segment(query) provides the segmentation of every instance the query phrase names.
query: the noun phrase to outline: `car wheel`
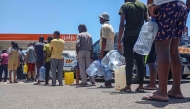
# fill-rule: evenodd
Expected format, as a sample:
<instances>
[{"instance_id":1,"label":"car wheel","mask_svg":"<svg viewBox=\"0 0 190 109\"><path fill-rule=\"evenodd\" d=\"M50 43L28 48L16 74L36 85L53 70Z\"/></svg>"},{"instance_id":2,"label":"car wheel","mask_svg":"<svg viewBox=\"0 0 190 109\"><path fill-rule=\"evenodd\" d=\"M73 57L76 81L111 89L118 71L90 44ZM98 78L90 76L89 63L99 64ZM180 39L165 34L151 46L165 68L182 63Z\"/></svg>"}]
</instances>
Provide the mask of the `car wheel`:
<instances>
[{"instance_id":1,"label":"car wheel","mask_svg":"<svg viewBox=\"0 0 190 109\"><path fill-rule=\"evenodd\" d=\"M183 75L182 78L185 79L190 75Z\"/></svg>"}]
</instances>

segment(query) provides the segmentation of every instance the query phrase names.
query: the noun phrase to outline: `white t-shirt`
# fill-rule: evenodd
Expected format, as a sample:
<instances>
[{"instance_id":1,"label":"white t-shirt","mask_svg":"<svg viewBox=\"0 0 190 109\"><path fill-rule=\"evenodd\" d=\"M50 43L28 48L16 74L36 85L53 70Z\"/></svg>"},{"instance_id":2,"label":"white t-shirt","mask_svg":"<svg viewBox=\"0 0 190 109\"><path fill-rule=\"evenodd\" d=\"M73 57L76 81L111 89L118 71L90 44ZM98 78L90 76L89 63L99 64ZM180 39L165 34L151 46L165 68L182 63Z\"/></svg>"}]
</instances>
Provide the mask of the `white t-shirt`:
<instances>
[{"instance_id":1,"label":"white t-shirt","mask_svg":"<svg viewBox=\"0 0 190 109\"><path fill-rule=\"evenodd\" d=\"M160 5L163 4L174 1L185 1L183 0L155 0L152 2L156 5Z\"/></svg>"}]
</instances>

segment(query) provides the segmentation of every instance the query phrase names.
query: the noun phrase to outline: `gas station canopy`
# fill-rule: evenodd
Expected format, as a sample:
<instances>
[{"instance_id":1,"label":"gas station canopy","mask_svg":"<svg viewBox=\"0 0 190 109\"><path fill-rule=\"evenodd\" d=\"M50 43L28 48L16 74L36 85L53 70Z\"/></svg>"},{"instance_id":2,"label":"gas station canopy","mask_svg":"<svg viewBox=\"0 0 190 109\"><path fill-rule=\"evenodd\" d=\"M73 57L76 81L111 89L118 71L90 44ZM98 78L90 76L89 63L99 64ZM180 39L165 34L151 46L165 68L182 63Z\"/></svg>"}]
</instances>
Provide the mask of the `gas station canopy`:
<instances>
[{"instance_id":1,"label":"gas station canopy","mask_svg":"<svg viewBox=\"0 0 190 109\"><path fill-rule=\"evenodd\" d=\"M13 41L17 42L20 48L26 49L29 43L38 42L39 37L42 36L43 36L45 40L44 40L45 42L48 36L53 36L53 34L0 34L0 50L5 49L9 49L7 48L11 46L11 41ZM75 50L75 43L77 36L77 34L61 34L60 37L61 38L65 41L65 50L73 50L71 51Z\"/></svg>"}]
</instances>

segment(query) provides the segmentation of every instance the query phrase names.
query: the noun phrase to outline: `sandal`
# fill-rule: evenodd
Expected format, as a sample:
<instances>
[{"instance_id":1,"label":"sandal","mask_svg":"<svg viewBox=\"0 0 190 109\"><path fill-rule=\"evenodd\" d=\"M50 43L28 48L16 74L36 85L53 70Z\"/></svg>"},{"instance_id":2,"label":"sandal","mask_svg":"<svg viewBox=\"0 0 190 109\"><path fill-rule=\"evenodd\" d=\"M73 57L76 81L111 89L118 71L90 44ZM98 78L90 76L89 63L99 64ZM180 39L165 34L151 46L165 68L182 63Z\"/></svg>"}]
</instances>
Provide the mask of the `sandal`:
<instances>
[{"instance_id":1,"label":"sandal","mask_svg":"<svg viewBox=\"0 0 190 109\"><path fill-rule=\"evenodd\" d=\"M150 101L163 102L169 102L169 100L165 100L157 99L149 95L147 95L143 97L142 96L142 100Z\"/></svg>"},{"instance_id":2,"label":"sandal","mask_svg":"<svg viewBox=\"0 0 190 109\"><path fill-rule=\"evenodd\" d=\"M145 93L144 88L138 88L134 91L140 93L144 93L144 91Z\"/></svg>"},{"instance_id":3,"label":"sandal","mask_svg":"<svg viewBox=\"0 0 190 109\"><path fill-rule=\"evenodd\" d=\"M16 81L14 81L14 83L19 83Z\"/></svg>"},{"instance_id":4,"label":"sandal","mask_svg":"<svg viewBox=\"0 0 190 109\"><path fill-rule=\"evenodd\" d=\"M144 87L144 90L157 90L157 87L152 87L147 85L147 86Z\"/></svg>"},{"instance_id":5,"label":"sandal","mask_svg":"<svg viewBox=\"0 0 190 109\"><path fill-rule=\"evenodd\" d=\"M88 85L88 83L80 83L79 87L87 87Z\"/></svg>"},{"instance_id":6,"label":"sandal","mask_svg":"<svg viewBox=\"0 0 190 109\"><path fill-rule=\"evenodd\" d=\"M122 89L121 88L120 92L125 93L131 93L132 92L131 88L126 88L126 87Z\"/></svg>"},{"instance_id":7,"label":"sandal","mask_svg":"<svg viewBox=\"0 0 190 109\"><path fill-rule=\"evenodd\" d=\"M40 85L40 83L34 83L36 84L32 84L35 85Z\"/></svg>"}]
</instances>

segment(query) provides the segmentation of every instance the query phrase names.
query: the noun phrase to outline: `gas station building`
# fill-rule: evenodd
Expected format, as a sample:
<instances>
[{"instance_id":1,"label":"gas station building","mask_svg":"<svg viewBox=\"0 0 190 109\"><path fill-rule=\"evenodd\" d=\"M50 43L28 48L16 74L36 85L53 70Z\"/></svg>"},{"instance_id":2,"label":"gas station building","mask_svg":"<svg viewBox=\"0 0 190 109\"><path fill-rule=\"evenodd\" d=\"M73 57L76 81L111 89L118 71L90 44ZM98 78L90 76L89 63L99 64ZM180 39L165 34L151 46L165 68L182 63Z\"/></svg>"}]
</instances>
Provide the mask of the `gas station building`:
<instances>
[{"instance_id":1,"label":"gas station building","mask_svg":"<svg viewBox=\"0 0 190 109\"><path fill-rule=\"evenodd\" d=\"M24 50L26 50L28 46L29 43L38 42L39 37L42 36L44 37L44 41L47 42L46 40L48 36L52 36L53 38L53 34L0 34L0 52L4 49L9 49L7 48L11 47L11 41L14 41L18 43L18 46ZM62 34L61 33L60 38L62 38L65 42L64 50L75 51L75 43L77 36L77 34Z\"/></svg>"}]
</instances>

